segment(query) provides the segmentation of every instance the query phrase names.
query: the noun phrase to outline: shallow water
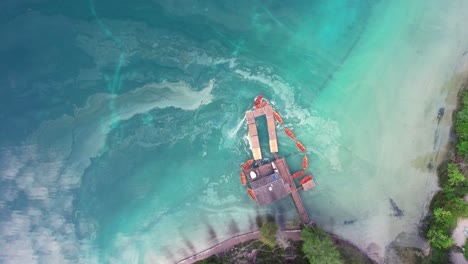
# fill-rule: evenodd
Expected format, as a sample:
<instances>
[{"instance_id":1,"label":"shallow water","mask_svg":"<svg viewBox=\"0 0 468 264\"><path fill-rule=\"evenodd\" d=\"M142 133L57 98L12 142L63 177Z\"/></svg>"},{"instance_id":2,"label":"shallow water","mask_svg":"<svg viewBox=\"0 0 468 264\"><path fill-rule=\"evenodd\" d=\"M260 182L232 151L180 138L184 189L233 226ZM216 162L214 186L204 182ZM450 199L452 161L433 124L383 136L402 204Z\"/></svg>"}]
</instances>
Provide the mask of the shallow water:
<instances>
[{"instance_id":1,"label":"shallow water","mask_svg":"<svg viewBox=\"0 0 468 264\"><path fill-rule=\"evenodd\" d=\"M311 218L319 224L383 259L385 248L401 232L414 233L436 186L434 167L443 155L449 136L450 119L458 86L467 70L468 30L464 26L468 5L465 1L325 1L263 2L239 1L235 2L139 1L134 2L92 0L66 4L60 1L5 1L1 3L0 31L5 38L0 45L0 55L6 63L0 65L0 122L0 257L1 263L172 263L235 235L257 229L257 216L269 213L286 229L300 222L291 197L261 208L251 201L239 179L239 166L250 157L244 114L258 93L265 95L308 149L310 168L318 185L314 190L301 194ZM302 156L279 126L279 155L286 157L292 171L300 169ZM442 120L438 123L437 114L440 107L446 108Z\"/></svg>"}]
</instances>

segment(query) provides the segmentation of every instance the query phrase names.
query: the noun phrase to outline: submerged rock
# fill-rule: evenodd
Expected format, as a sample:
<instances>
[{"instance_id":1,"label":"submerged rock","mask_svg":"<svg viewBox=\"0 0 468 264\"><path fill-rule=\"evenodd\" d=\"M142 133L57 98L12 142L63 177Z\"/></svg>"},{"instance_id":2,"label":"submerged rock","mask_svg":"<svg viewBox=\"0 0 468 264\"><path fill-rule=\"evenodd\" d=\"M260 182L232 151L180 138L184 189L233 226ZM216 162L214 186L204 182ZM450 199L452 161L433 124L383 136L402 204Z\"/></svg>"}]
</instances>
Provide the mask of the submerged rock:
<instances>
[{"instance_id":1,"label":"submerged rock","mask_svg":"<svg viewBox=\"0 0 468 264\"><path fill-rule=\"evenodd\" d=\"M393 216L400 217L404 216L404 214L403 210L399 208L395 201L391 198L389 198L390 204L393 211L392 217Z\"/></svg>"},{"instance_id":2,"label":"submerged rock","mask_svg":"<svg viewBox=\"0 0 468 264\"><path fill-rule=\"evenodd\" d=\"M443 116L445 112L445 108L441 107L438 111L437 118L439 120L440 122L440 120Z\"/></svg>"}]
</instances>

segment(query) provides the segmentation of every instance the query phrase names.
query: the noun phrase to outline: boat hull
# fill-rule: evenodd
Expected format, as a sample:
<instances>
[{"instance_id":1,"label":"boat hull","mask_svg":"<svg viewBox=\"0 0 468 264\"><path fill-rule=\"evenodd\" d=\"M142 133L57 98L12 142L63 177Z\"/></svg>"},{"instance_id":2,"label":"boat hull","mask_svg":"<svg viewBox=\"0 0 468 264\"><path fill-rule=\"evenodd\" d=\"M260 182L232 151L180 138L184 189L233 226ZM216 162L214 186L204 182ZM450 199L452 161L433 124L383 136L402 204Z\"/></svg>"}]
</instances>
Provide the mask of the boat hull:
<instances>
[{"instance_id":1,"label":"boat hull","mask_svg":"<svg viewBox=\"0 0 468 264\"><path fill-rule=\"evenodd\" d=\"M306 183L311 180L312 180L312 176L311 175L307 175L307 176L303 178L300 182L301 186L302 185Z\"/></svg>"},{"instance_id":2,"label":"boat hull","mask_svg":"<svg viewBox=\"0 0 468 264\"><path fill-rule=\"evenodd\" d=\"M289 129L288 128L284 128L285 133L292 139L295 139L296 137L294 133Z\"/></svg>"},{"instance_id":3,"label":"boat hull","mask_svg":"<svg viewBox=\"0 0 468 264\"><path fill-rule=\"evenodd\" d=\"M302 143L298 141L296 141L296 145L298 148L299 149L303 152L306 152L306 149Z\"/></svg>"},{"instance_id":4,"label":"boat hull","mask_svg":"<svg viewBox=\"0 0 468 264\"><path fill-rule=\"evenodd\" d=\"M273 112L273 114L278 123L281 124L283 123L283 119L282 118L277 112Z\"/></svg>"},{"instance_id":5,"label":"boat hull","mask_svg":"<svg viewBox=\"0 0 468 264\"><path fill-rule=\"evenodd\" d=\"M293 180L294 179L295 179L300 177L304 175L305 173L305 171L300 171L295 173L291 176Z\"/></svg>"},{"instance_id":6,"label":"boat hull","mask_svg":"<svg viewBox=\"0 0 468 264\"><path fill-rule=\"evenodd\" d=\"M248 188L247 190L249 194L253 200L256 200L256 197L252 189Z\"/></svg>"},{"instance_id":7,"label":"boat hull","mask_svg":"<svg viewBox=\"0 0 468 264\"><path fill-rule=\"evenodd\" d=\"M240 172L241 182L244 187L246 184L246 177L243 171Z\"/></svg>"},{"instance_id":8,"label":"boat hull","mask_svg":"<svg viewBox=\"0 0 468 264\"><path fill-rule=\"evenodd\" d=\"M252 165L253 161L253 159L251 159L247 161L242 165L242 169L246 169L250 167Z\"/></svg>"}]
</instances>

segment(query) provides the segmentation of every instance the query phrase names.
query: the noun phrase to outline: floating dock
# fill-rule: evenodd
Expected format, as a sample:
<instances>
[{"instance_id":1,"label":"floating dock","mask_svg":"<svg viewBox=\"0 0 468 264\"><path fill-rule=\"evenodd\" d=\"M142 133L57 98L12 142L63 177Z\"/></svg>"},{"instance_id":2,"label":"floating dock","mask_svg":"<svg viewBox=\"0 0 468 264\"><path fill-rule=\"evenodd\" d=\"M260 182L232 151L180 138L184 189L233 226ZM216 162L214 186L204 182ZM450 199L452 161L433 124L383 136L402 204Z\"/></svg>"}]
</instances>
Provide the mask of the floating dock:
<instances>
[{"instance_id":1,"label":"floating dock","mask_svg":"<svg viewBox=\"0 0 468 264\"><path fill-rule=\"evenodd\" d=\"M313 181L309 181L307 187L304 185L297 188L289 170L288 166L284 158L279 158L277 154L278 150L275 119L273 114L274 112L271 105L265 105L267 106L246 112L246 117L251 148L254 160L259 164L256 168L250 167L244 170L248 182L256 198L256 202L260 205L265 205L285 197L291 194L298 210L300 216L303 223L309 224L310 220L300 197L298 191L302 189L307 190L313 187L312 185ZM275 157L274 161L263 164L261 163L262 157L256 122L254 119L258 117L266 115L269 140L270 151Z\"/></svg>"},{"instance_id":2,"label":"floating dock","mask_svg":"<svg viewBox=\"0 0 468 264\"><path fill-rule=\"evenodd\" d=\"M255 120L255 118L266 115L268 131L269 139L270 153L278 153L278 148L277 141L275 120L273 114L273 110L271 104L261 108L246 112L246 119L248 124L249 130L249 136L251 144L251 150L253 154L254 160L261 160L262 158L259 139L258 136L257 126Z\"/></svg>"}]
</instances>

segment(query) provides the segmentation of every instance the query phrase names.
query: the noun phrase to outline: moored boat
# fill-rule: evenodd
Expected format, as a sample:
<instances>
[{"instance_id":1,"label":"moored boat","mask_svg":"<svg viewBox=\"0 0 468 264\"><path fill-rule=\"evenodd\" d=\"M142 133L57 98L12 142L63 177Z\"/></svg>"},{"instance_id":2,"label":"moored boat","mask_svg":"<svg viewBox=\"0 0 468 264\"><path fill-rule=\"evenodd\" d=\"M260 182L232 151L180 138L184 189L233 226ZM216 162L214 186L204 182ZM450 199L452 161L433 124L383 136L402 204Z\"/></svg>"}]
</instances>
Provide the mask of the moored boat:
<instances>
[{"instance_id":1,"label":"moored boat","mask_svg":"<svg viewBox=\"0 0 468 264\"><path fill-rule=\"evenodd\" d=\"M259 94L254 101L254 106L258 106L256 105L260 104L261 100L262 100L263 96L262 94Z\"/></svg>"},{"instance_id":2,"label":"moored boat","mask_svg":"<svg viewBox=\"0 0 468 264\"><path fill-rule=\"evenodd\" d=\"M246 177L243 171L241 171L240 174L242 185L245 186L246 184Z\"/></svg>"},{"instance_id":3,"label":"moored boat","mask_svg":"<svg viewBox=\"0 0 468 264\"><path fill-rule=\"evenodd\" d=\"M278 123L282 124L283 123L283 119L282 118L277 112L273 112L273 114L275 118L278 122Z\"/></svg>"},{"instance_id":4,"label":"moored boat","mask_svg":"<svg viewBox=\"0 0 468 264\"><path fill-rule=\"evenodd\" d=\"M246 169L251 166L254 160L252 159L251 159L247 161L242 165L242 169Z\"/></svg>"},{"instance_id":5,"label":"moored boat","mask_svg":"<svg viewBox=\"0 0 468 264\"><path fill-rule=\"evenodd\" d=\"M306 154L303 158L303 162L302 164L304 172L307 168L308 166L308 158Z\"/></svg>"},{"instance_id":6,"label":"moored boat","mask_svg":"<svg viewBox=\"0 0 468 264\"><path fill-rule=\"evenodd\" d=\"M300 171L295 173L291 176L293 180L294 179L295 179L302 176L303 174L304 176L305 171L301 170L303 171Z\"/></svg>"},{"instance_id":7,"label":"moored boat","mask_svg":"<svg viewBox=\"0 0 468 264\"><path fill-rule=\"evenodd\" d=\"M303 178L300 182L301 186L302 185L311 180L312 180L312 176L311 175L307 175L307 176Z\"/></svg>"},{"instance_id":8,"label":"moored boat","mask_svg":"<svg viewBox=\"0 0 468 264\"><path fill-rule=\"evenodd\" d=\"M254 108L258 109L263 107L267 105L269 103L266 101L264 101L260 103L254 106L256 107Z\"/></svg>"},{"instance_id":9,"label":"moored boat","mask_svg":"<svg viewBox=\"0 0 468 264\"><path fill-rule=\"evenodd\" d=\"M292 139L295 139L295 135L290 129L286 128L284 128L284 132Z\"/></svg>"},{"instance_id":10,"label":"moored boat","mask_svg":"<svg viewBox=\"0 0 468 264\"><path fill-rule=\"evenodd\" d=\"M256 197L252 189L250 188L247 189L247 190L249 194L253 200L256 200Z\"/></svg>"},{"instance_id":11,"label":"moored boat","mask_svg":"<svg viewBox=\"0 0 468 264\"><path fill-rule=\"evenodd\" d=\"M306 149L303 144L298 141L295 142L295 143L298 148L303 152L307 151L306 150Z\"/></svg>"}]
</instances>

